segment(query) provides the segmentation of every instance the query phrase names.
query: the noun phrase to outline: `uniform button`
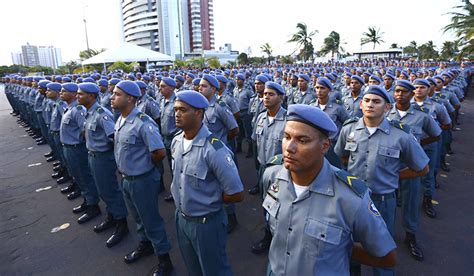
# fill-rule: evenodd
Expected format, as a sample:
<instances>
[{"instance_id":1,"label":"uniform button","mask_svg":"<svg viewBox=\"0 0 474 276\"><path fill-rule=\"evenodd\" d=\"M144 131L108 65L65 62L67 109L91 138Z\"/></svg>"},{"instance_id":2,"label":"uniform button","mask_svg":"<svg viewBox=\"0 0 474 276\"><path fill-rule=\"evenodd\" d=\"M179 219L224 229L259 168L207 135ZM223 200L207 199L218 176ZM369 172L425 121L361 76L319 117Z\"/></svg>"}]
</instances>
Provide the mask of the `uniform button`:
<instances>
[{"instance_id":1,"label":"uniform button","mask_svg":"<svg viewBox=\"0 0 474 276\"><path fill-rule=\"evenodd\" d=\"M292 231L292 228L291 227L287 230Z\"/></svg>"},{"instance_id":2,"label":"uniform button","mask_svg":"<svg viewBox=\"0 0 474 276\"><path fill-rule=\"evenodd\" d=\"M368 167L368 165L366 164L363 166Z\"/></svg>"},{"instance_id":3,"label":"uniform button","mask_svg":"<svg viewBox=\"0 0 474 276\"><path fill-rule=\"evenodd\" d=\"M369 153L369 151L366 151L366 153Z\"/></svg>"},{"instance_id":4,"label":"uniform button","mask_svg":"<svg viewBox=\"0 0 474 276\"><path fill-rule=\"evenodd\" d=\"M290 256L290 252L286 252L287 255Z\"/></svg>"},{"instance_id":5,"label":"uniform button","mask_svg":"<svg viewBox=\"0 0 474 276\"><path fill-rule=\"evenodd\" d=\"M183 170L182 170L179 172L183 173Z\"/></svg>"}]
</instances>

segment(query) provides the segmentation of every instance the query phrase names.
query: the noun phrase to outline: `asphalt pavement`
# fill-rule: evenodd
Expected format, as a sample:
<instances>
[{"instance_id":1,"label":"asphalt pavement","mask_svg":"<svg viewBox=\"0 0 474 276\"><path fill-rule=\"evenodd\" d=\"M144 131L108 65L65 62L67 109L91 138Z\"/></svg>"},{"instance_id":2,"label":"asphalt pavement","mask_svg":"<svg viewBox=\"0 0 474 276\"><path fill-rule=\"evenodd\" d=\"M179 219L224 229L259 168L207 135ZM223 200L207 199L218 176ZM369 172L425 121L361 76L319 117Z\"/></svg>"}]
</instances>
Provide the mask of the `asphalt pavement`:
<instances>
[{"instance_id":1,"label":"asphalt pavement","mask_svg":"<svg viewBox=\"0 0 474 276\"><path fill-rule=\"evenodd\" d=\"M134 222L129 218L130 235L121 243L110 249L104 246L113 229L96 235L91 229L105 217L105 205L101 202L102 216L80 226L76 221L79 216L72 213L72 208L80 204L82 199L70 201L58 191L65 185L59 185L51 178L52 166L42 155L50 150L47 145L38 146L16 122L16 118L9 114L11 110L4 93L4 88L0 85L0 276L7 275L149 275L158 261L154 256L147 257L135 264L128 265L123 262L123 256L136 247L137 241ZM451 169L449 173L443 172L437 177L441 185L435 196L438 217L433 220L421 213L421 224L418 239L425 253L425 259L422 263L414 260L403 243L404 236L398 208L396 241L399 246L397 251L398 263L396 270L398 275L474 275L474 128L474 90L463 104L459 130L454 132L453 149L455 153L447 158ZM245 200L237 205L238 227L228 237L227 252L235 275L265 275L267 260L266 254L256 256L250 252L250 245L262 237L263 220L259 197L247 194ZM172 244L171 258L175 268L174 275L188 275L177 245L174 221L174 204L165 202L163 198L169 192L170 174L167 170L164 176L167 190L159 195L159 208L166 225L167 234ZM256 178L253 160L245 158L244 154L237 154L241 176L246 190L255 184ZM371 270L364 266L363 275L371 275ZM63 225L60 230L54 229Z\"/></svg>"}]
</instances>

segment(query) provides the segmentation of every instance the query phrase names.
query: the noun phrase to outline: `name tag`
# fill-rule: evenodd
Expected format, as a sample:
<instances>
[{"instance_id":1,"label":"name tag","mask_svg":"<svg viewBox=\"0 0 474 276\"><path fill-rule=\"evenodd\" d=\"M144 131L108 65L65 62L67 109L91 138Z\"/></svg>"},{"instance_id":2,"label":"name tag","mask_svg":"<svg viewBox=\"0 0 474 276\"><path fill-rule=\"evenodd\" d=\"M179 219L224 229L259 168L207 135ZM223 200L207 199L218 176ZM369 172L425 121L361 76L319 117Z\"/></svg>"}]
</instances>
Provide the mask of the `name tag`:
<instances>
[{"instance_id":1,"label":"name tag","mask_svg":"<svg viewBox=\"0 0 474 276\"><path fill-rule=\"evenodd\" d=\"M279 202L272 196L268 194L267 194L264 200L262 205L264 208L269 214L270 215L275 218L277 217L278 211L280 207L280 202Z\"/></svg>"}]
</instances>

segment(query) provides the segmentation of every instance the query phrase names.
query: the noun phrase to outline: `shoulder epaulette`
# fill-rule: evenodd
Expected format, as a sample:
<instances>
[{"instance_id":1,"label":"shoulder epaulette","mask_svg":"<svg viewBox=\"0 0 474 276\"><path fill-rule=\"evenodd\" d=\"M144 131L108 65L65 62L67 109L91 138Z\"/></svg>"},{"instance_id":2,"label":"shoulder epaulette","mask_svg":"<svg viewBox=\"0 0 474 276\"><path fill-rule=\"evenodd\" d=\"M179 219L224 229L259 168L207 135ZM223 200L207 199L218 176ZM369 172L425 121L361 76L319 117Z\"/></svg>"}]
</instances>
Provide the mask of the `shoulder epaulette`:
<instances>
[{"instance_id":1,"label":"shoulder epaulette","mask_svg":"<svg viewBox=\"0 0 474 276\"><path fill-rule=\"evenodd\" d=\"M353 117L352 117L346 120L343 124L343 126L353 123L357 122L359 119L359 118L355 116Z\"/></svg>"},{"instance_id":2,"label":"shoulder epaulette","mask_svg":"<svg viewBox=\"0 0 474 276\"><path fill-rule=\"evenodd\" d=\"M337 99L336 99L333 101L337 104L342 105L343 104L341 100Z\"/></svg>"},{"instance_id":3,"label":"shoulder epaulette","mask_svg":"<svg viewBox=\"0 0 474 276\"><path fill-rule=\"evenodd\" d=\"M97 110L98 113L100 114L104 113L104 109L102 107L98 107Z\"/></svg>"},{"instance_id":4,"label":"shoulder epaulette","mask_svg":"<svg viewBox=\"0 0 474 276\"><path fill-rule=\"evenodd\" d=\"M410 133L410 127L408 125L404 124L403 125L400 121L396 120L393 120L389 121L390 125L394 126L394 127L399 129L407 133Z\"/></svg>"},{"instance_id":5,"label":"shoulder epaulette","mask_svg":"<svg viewBox=\"0 0 474 276\"><path fill-rule=\"evenodd\" d=\"M141 112L137 114L137 117L144 122L150 121L149 120L149 116L148 116L144 113Z\"/></svg>"},{"instance_id":6,"label":"shoulder epaulette","mask_svg":"<svg viewBox=\"0 0 474 276\"><path fill-rule=\"evenodd\" d=\"M86 108L81 105L77 105L76 108L76 109L81 110Z\"/></svg>"},{"instance_id":7,"label":"shoulder epaulette","mask_svg":"<svg viewBox=\"0 0 474 276\"><path fill-rule=\"evenodd\" d=\"M207 138L209 142L214 148L216 150L218 150L224 146L223 142L216 136L214 134L210 134Z\"/></svg>"},{"instance_id":8,"label":"shoulder epaulette","mask_svg":"<svg viewBox=\"0 0 474 276\"><path fill-rule=\"evenodd\" d=\"M428 109L423 107L424 106L418 106L420 105L417 104L413 105L413 107L416 111L417 110L421 111L425 113L429 113L429 110Z\"/></svg>"},{"instance_id":9,"label":"shoulder epaulette","mask_svg":"<svg viewBox=\"0 0 474 276\"><path fill-rule=\"evenodd\" d=\"M336 172L337 179L338 178L344 183L352 189L358 196L362 198L367 190L368 189L366 184L362 181L357 178L357 177L353 176L346 171L344 170L340 170Z\"/></svg>"},{"instance_id":10,"label":"shoulder epaulette","mask_svg":"<svg viewBox=\"0 0 474 276\"><path fill-rule=\"evenodd\" d=\"M217 100L217 102L219 105L224 107L228 105L222 100L224 99L221 98Z\"/></svg>"},{"instance_id":11,"label":"shoulder epaulette","mask_svg":"<svg viewBox=\"0 0 474 276\"><path fill-rule=\"evenodd\" d=\"M266 166L281 165L283 164L283 155L281 154L277 154L279 155L276 155L272 157L266 162Z\"/></svg>"}]
</instances>

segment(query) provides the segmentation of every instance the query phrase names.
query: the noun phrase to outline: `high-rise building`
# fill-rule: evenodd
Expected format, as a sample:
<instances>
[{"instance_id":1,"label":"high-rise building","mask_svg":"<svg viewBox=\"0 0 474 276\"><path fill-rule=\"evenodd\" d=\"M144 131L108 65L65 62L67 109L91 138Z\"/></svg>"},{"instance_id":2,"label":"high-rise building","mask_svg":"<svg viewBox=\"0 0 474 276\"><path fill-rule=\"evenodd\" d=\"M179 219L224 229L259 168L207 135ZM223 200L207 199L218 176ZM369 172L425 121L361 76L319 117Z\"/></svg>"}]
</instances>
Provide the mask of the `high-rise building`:
<instances>
[{"instance_id":1,"label":"high-rise building","mask_svg":"<svg viewBox=\"0 0 474 276\"><path fill-rule=\"evenodd\" d=\"M121 0L122 17L123 39L128 42L173 56L177 58L183 57L185 52L199 52L214 49L214 35L213 4L212 0Z\"/></svg>"},{"instance_id":2,"label":"high-rise building","mask_svg":"<svg viewBox=\"0 0 474 276\"><path fill-rule=\"evenodd\" d=\"M31 45L28 42L26 45L22 45L21 48L22 48L23 64L26 66L38 66L39 64L38 50L37 46Z\"/></svg>"},{"instance_id":3,"label":"high-rise building","mask_svg":"<svg viewBox=\"0 0 474 276\"><path fill-rule=\"evenodd\" d=\"M17 65L24 65L22 53L11 53L12 60L12 64Z\"/></svg>"},{"instance_id":4,"label":"high-rise building","mask_svg":"<svg viewBox=\"0 0 474 276\"><path fill-rule=\"evenodd\" d=\"M60 66L62 65L62 61L61 50L52 46L38 46L38 51L39 63L41 66L45 66L50 67L56 69Z\"/></svg>"},{"instance_id":5,"label":"high-rise building","mask_svg":"<svg viewBox=\"0 0 474 276\"><path fill-rule=\"evenodd\" d=\"M212 0L187 0L189 9L188 14L189 25L190 39L190 47L193 52L205 50L214 50L214 29L213 8L213 4Z\"/></svg>"}]
</instances>

